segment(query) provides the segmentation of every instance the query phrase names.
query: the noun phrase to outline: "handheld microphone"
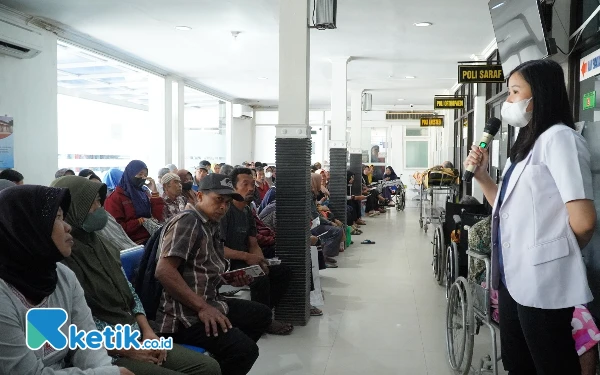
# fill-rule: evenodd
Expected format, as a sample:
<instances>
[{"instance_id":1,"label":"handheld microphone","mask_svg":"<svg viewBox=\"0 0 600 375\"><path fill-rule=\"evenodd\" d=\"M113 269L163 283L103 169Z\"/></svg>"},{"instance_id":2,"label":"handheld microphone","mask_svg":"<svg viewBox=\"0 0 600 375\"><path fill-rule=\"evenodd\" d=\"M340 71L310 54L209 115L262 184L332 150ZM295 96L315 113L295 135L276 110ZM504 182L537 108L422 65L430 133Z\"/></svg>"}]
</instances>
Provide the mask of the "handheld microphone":
<instances>
[{"instance_id":1,"label":"handheld microphone","mask_svg":"<svg viewBox=\"0 0 600 375\"><path fill-rule=\"evenodd\" d=\"M498 132L502 124L500 120L492 116L487 122L483 132L482 137L478 146L481 148L485 149L489 148L490 143ZM463 175L463 181L470 183L474 176L474 172L478 166L474 165L468 165Z\"/></svg>"}]
</instances>

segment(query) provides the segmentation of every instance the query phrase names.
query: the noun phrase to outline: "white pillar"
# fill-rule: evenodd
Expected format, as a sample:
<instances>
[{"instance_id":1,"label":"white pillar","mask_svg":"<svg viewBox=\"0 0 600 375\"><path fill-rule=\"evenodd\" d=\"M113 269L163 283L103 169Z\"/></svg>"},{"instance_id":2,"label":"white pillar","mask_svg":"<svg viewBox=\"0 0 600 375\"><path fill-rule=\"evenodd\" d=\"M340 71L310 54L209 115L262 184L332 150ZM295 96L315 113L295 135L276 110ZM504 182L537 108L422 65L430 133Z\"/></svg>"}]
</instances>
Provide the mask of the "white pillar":
<instances>
[{"instance_id":1,"label":"white pillar","mask_svg":"<svg viewBox=\"0 0 600 375\"><path fill-rule=\"evenodd\" d=\"M182 81L173 82L172 97L172 151L171 160L167 163L174 163L177 167L182 169L185 168L185 149L184 134L185 124L184 120L185 102L184 90L185 86Z\"/></svg>"},{"instance_id":2,"label":"white pillar","mask_svg":"<svg viewBox=\"0 0 600 375\"><path fill-rule=\"evenodd\" d=\"M331 141L335 143L337 148L346 148L347 132L346 134L347 124L347 68L349 57L338 57L331 59L332 65L332 78L331 101L332 120L331 123Z\"/></svg>"},{"instance_id":3,"label":"white pillar","mask_svg":"<svg viewBox=\"0 0 600 375\"><path fill-rule=\"evenodd\" d=\"M149 136L145 138L148 150L145 162L149 169L149 175L155 177L159 169L165 166L172 157L172 110L173 106L172 99L172 88L173 79L169 77L164 78L156 76L150 76L149 81L149 109L151 121L148 131Z\"/></svg>"},{"instance_id":4,"label":"white pillar","mask_svg":"<svg viewBox=\"0 0 600 375\"><path fill-rule=\"evenodd\" d=\"M361 153L362 127L362 99L363 89L351 90L351 122L350 145L350 153Z\"/></svg>"},{"instance_id":5,"label":"white pillar","mask_svg":"<svg viewBox=\"0 0 600 375\"><path fill-rule=\"evenodd\" d=\"M283 136L289 136L286 130L284 135L285 126L305 128L303 132L299 129L290 129L296 136L309 137L310 133L308 128L309 102L310 56L310 36L308 27L309 7L307 1L302 0L280 2L279 59L279 124L277 134ZM299 131L306 134L298 134Z\"/></svg>"}]
</instances>

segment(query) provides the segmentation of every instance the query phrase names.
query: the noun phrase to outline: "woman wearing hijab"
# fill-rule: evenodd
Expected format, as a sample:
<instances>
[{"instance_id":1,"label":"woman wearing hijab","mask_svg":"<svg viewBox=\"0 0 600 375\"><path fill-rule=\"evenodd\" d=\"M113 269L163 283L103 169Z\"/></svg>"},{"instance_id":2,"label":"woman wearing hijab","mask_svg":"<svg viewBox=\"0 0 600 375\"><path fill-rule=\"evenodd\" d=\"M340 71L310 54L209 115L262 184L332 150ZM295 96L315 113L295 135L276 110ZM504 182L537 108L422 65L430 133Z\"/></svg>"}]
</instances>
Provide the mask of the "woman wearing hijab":
<instances>
[{"instance_id":1,"label":"woman wearing hijab","mask_svg":"<svg viewBox=\"0 0 600 375\"><path fill-rule=\"evenodd\" d=\"M91 310L97 329L101 331L108 326L114 327L118 324L131 325L133 329L141 332L142 340L158 338L148 323L143 307L133 287L126 278L120 262L120 250L97 235L97 231L103 229L107 221L107 214L102 207L106 194L106 185L77 177L64 177L53 182L53 186L68 188L71 194L71 202L66 221L73 228L71 233L74 241L71 256L62 262L73 271L83 288L87 303ZM173 375L178 374L220 374L220 368L216 361L202 354L175 345L168 355L166 351L137 350L109 350L109 355L113 356L115 364L125 367L137 374Z\"/></svg>"},{"instance_id":2,"label":"woman wearing hijab","mask_svg":"<svg viewBox=\"0 0 600 375\"><path fill-rule=\"evenodd\" d=\"M115 168L110 168L107 172L102 180L103 183L107 185L107 197L111 195L118 185L122 177L124 172L119 169Z\"/></svg>"},{"instance_id":3,"label":"woman wearing hijab","mask_svg":"<svg viewBox=\"0 0 600 375\"><path fill-rule=\"evenodd\" d=\"M67 311L67 319L60 330L68 336L68 327L73 323L79 330L88 331L96 329L90 310L85 301L83 291L74 274L65 266L57 263L70 255L74 243L70 227L63 219L69 210L70 195L67 189L50 188L40 186L29 185L8 188L0 192L0 324L2 331L0 338L0 374L30 374L55 373L70 366L69 374L133 375L129 370L113 366L106 350L71 350L67 347L57 350L41 343L37 350L28 349L25 334L28 323L26 316L30 308L58 308Z\"/></svg>"},{"instance_id":4,"label":"woman wearing hijab","mask_svg":"<svg viewBox=\"0 0 600 375\"><path fill-rule=\"evenodd\" d=\"M137 160L133 160L128 164L120 181L114 192L106 199L105 208L116 220L123 228L131 240L138 244L143 244L149 239L151 234L146 227L152 228L154 222L163 222L164 208L164 200L160 197L154 180L148 176L148 168L144 162ZM146 181L150 182L147 187L151 190L151 195L146 192L144 188Z\"/></svg>"},{"instance_id":5,"label":"woman wearing hijab","mask_svg":"<svg viewBox=\"0 0 600 375\"><path fill-rule=\"evenodd\" d=\"M197 193L193 189L193 180L194 182L193 176L190 172L184 169L179 169L177 173L181 181L183 195L187 203L194 205L197 203Z\"/></svg>"},{"instance_id":6,"label":"woman wearing hijab","mask_svg":"<svg viewBox=\"0 0 600 375\"><path fill-rule=\"evenodd\" d=\"M393 166L388 166L385 170L385 172L383 176L383 180L386 181L392 181L398 179L397 175L392 167ZM389 187L385 187L382 192L382 196L386 199L386 202L390 203L392 196L392 189Z\"/></svg>"}]
</instances>

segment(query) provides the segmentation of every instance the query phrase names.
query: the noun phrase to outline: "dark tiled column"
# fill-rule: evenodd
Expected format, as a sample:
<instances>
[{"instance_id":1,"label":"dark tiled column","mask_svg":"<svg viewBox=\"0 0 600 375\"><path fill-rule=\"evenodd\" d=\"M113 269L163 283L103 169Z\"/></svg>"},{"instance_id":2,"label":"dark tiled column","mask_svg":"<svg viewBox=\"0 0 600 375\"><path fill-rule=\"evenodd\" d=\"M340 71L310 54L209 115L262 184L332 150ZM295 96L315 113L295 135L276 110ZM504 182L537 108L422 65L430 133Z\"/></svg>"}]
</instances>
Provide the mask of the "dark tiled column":
<instances>
[{"instance_id":1,"label":"dark tiled column","mask_svg":"<svg viewBox=\"0 0 600 375\"><path fill-rule=\"evenodd\" d=\"M347 177L347 148L330 148L330 181L329 185L330 199L330 208L336 219L344 223L346 222L347 190L347 185L346 181Z\"/></svg>"},{"instance_id":2,"label":"dark tiled column","mask_svg":"<svg viewBox=\"0 0 600 375\"><path fill-rule=\"evenodd\" d=\"M311 267L309 223L311 191L310 186L311 138L276 138L277 196L277 245L277 254L287 266L291 267L293 275L291 284L286 294L275 311L277 319L299 325L305 325L309 320L310 303L309 296L311 285Z\"/></svg>"}]
</instances>

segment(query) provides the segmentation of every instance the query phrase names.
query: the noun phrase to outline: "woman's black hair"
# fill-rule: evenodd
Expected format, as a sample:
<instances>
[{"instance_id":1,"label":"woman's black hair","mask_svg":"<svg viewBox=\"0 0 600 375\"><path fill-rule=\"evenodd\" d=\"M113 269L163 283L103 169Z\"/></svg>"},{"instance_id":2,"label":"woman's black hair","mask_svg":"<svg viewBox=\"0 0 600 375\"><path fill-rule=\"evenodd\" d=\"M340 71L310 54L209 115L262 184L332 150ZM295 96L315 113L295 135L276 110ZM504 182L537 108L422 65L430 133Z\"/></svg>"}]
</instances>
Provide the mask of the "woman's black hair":
<instances>
[{"instance_id":1,"label":"woman's black hair","mask_svg":"<svg viewBox=\"0 0 600 375\"><path fill-rule=\"evenodd\" d=\"M388 166L386 167L388 170L389 168L392 174L396 174L392 166Z\"/></svg>"},{"instance_id":2,"label":"woman's black hair","mask_svg":"<svg viewBox=\"0 0 600 375\"><path fill-rule=\"evenodd\" d=\"M533 115L530 124L520 129L517 139L512 147L509 155L512 163L516 163L525 159L533 147L538 137L553 125L562 123L575 130L574 122L567 93L563 69L558 63L552 60L532 60L519 65L512 71L507 79L515 73L520 73L531 88L533 105Z\"/></svg>"}]
</instances>

